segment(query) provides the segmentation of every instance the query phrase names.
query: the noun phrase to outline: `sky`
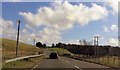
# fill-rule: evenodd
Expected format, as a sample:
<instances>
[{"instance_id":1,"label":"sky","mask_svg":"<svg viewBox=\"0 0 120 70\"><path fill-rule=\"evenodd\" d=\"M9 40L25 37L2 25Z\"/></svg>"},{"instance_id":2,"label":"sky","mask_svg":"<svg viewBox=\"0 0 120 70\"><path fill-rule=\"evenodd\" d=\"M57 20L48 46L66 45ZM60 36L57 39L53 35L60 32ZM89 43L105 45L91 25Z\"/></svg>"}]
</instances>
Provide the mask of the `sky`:
<instances>
[{"instance_id":1,"label":"sky","mask_svg":"<svg viewBox=\"0 0 120 70\"><path fill-rule=\"evenodd\" d=\"M2 24L0 24L1 31L0 35L2 38L6 38L16 40L17 30L17 20L21 20L20 29L20 41L23 42L31 44L33 44L33 40L35 39L37 43L39 41L48 45L50 45L53 43L55 44L60 42L67 43L75 44L79 44L79 40L85 40L88 42L93 42L93 37L95 36L99 36L99 44L102 45L108 45L117 46L118 44L118 2L74 2L64 1L42 2L25 2L21 0L7 0L4 2L2 2L2 18L0 18L0 22L1 20Z\"/></svg>"}]
</instances>

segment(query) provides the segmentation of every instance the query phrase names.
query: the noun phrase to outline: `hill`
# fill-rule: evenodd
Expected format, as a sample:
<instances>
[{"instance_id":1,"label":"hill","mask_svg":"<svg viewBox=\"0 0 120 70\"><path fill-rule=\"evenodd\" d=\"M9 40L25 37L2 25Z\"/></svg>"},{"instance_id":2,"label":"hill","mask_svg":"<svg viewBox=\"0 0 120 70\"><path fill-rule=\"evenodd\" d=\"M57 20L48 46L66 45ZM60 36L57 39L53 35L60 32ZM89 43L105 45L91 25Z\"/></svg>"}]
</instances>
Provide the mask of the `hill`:
<instances>
[{"instance_id":1,"label":"hill","mask_svg":"<svg viewBox=\"0 0 120 70\"><path fill-rule=\"evenodd\" d=\"M0 39L1 43L0 43L2 46L2 55L3 61L7 59L10 59L15 57L16 45L16 41L15 40L11 40L2 38ZM42 53L43 53L43 50L42 49L32 45L20 42L19 43L19 53L18 51L19 55L18 53L19 56L24 56L38 54L39 52Z\"/></svg>"}]
</instances>

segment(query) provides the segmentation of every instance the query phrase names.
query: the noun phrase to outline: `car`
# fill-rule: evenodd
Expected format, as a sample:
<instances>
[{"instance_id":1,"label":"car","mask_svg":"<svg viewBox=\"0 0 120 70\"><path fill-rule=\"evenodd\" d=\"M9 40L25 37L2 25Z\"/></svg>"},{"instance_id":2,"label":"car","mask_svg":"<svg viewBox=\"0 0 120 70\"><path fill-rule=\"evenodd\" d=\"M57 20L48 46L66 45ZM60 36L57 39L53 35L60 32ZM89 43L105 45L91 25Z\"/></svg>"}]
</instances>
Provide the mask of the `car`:
<instances>
[{"instance_id":1,"label":"car","mask_svg":"<svg viewBox=\"0 0 120 70\"><path fill-rule=\"evenodd\" d=\"M58 59L58 55L57 52L51 52L49 56L49 59Z\"/></svg>"}]
</instances>

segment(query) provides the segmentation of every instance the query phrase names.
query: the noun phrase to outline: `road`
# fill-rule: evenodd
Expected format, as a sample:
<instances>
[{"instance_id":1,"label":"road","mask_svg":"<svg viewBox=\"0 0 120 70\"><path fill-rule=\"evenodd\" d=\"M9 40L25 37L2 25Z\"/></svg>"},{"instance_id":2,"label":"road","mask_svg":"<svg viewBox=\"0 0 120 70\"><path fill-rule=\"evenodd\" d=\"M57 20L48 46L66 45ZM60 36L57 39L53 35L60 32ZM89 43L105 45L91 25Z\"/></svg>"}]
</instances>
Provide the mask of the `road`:
<instances>
[{"instance_id":1,"label":"road","mask_svg":"<svg viewBox=\"0 0 120 70\"><path fill-rule=\"evenodd\" d=\"M59 57L59 59L48 59L48 57L50 53L50 51L49 50L45 50L45 53L44 53L46 56L46 58L38 64L35 66L34 67L32 70L36 70L36 69L40 70L38 69L45 70L43 69L47 70L45 69L50 70L50 69L53 70L85 70L85 68L88 69L93 68L96 70L98 68L104 68L106 70L108 70L105 68L110 68L105 66L104 66L92 63L90 63L82 61L76 60L71 58L63 57ZM94 69L90 69L92 70Z\"/></svg>"}]
</instances>

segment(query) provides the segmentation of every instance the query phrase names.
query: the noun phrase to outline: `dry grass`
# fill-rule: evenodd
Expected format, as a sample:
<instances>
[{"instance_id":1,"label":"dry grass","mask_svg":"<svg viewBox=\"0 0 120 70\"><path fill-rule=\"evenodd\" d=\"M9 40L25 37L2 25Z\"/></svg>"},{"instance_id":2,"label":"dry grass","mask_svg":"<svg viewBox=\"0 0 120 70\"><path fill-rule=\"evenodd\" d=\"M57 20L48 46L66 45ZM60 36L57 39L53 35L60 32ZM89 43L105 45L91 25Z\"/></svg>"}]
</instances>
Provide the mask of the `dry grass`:
<instances>
[{"instance_id":1,"label":"dry grass","mask_svg":"<svg viewBox=\"0 0 120 70\"><path fill-rule=\"evenodd\" d=\"M41 61L43 60L43 56L39 57L33 58L29 58L28 60L21 60L8 63L7 64L3 64L3 68L2 66L3 69L8 68L7 70L9 70L9 68L28 68L32 68L36 65ZM21 69L21 70L22 70L23 69Z\"/></svg>"},{"instance_id":2,"label":"dry grass","mask_svg":"<svg viewBox=\"0 0 120 70\"><path fill-rule=\"evenodd\" d=\"M103 57L93 58L89 58L85 59L85 60L93 62L102 64L108 66L116 68L120 68L120 58L119 58L115 56L105 56Z\"/></svg>"},{"instance_id":3,"label":"dry grass","mask_svg":"<svg viewBox=\"0 0 120 70\"><path fill-rule=\"evenodd\" d=\"M6 39L1 38L1 42L2 41L0 44L2 45L2 55L3 61L9 59L14 58L15 57L16 45L16 41L12 40ZM43 53L43 49L41 49L35 46L27 44L20 42L19 43L19 53L18 51L20 57L21 56L25 56L29 55L38 54L39 52Z\"/></svg>"}]
</instances>

